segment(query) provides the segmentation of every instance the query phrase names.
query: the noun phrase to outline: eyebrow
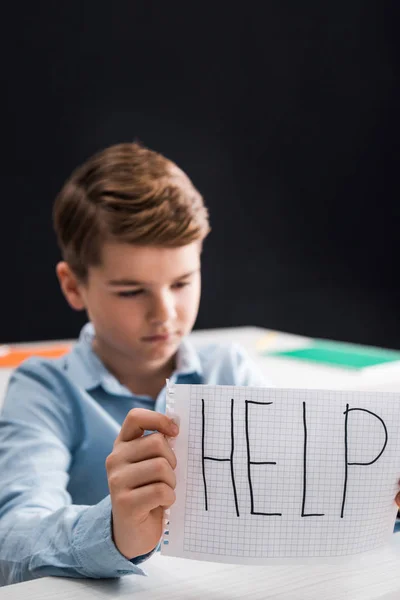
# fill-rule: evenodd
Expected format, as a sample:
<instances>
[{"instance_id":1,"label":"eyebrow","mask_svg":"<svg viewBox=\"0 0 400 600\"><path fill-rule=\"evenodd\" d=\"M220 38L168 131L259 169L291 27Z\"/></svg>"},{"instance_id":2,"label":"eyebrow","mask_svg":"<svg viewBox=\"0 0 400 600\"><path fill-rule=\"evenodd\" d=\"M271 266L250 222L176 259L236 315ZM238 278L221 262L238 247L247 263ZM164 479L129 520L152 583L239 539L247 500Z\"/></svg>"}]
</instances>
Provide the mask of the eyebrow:
<instances>
[{"instance_id":1,"label":"eyebrow","mask_svg":"<svg viewBox=\"0 0 400 600\"><path fill-rule=\"evenodd\" d=\"M127 287L132 287L136 286L149 285L149 283L143 282L138 281L125 278L119 279L114 279L107 281L108 285L112 286ZM177 277L173 281L178 281L189 277L193 275L199 271L199 269L195 270L187 273Z\"/></svg>"}]
</instances>

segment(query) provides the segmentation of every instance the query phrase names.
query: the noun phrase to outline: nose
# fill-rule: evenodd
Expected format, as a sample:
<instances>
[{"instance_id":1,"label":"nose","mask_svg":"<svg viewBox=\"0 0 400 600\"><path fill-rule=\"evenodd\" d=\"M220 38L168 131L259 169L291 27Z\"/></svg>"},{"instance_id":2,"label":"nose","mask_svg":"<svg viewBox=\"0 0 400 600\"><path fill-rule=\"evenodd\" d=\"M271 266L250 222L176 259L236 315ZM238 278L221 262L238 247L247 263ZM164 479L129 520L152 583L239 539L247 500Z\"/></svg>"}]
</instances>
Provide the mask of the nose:
<instances>
[{"instance_id":1,"label":"nose","mask_svg":"<svg viewBox=\"0 0 400 600\"><path fill-rule=\"evenodd\" d=\"M175 320L177 314L176 311L176 307L174 295L169 291L162 292L154 297L151 308L150 312L149 317L150 322L154 324L161 325Z\"/></svg>"}]
</instances>

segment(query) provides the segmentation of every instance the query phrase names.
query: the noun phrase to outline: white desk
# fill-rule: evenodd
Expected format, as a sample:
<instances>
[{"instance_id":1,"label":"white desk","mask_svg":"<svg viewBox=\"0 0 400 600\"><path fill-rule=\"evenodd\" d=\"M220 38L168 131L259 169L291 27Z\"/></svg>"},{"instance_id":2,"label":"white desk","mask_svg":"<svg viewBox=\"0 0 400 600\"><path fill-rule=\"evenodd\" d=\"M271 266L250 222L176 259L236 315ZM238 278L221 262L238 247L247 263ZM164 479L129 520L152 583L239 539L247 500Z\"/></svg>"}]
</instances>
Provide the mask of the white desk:
<instances>
[{"instance_id":1,"label":"white desk","mask_svg":"<svg viewBox=\"0 0 400 600\"><path fill-rule=\"evenodd\" d=\"M247 598L253 600L400 600L400 534L395 534L391 545L383 550L351 560L342 565L248 567L233 565L225 565L164 557L158 555L149 560L146 567L149 577L128 576L119 580L75 580L47 578L1 588L0 600L99 600L103 599L162 600L231 600Z\"/></svg>"},{"instance_id":2,"label":"white desk","mask_svg":"<svg viewBox=\"0 0 400 600\"><path fill-rule=\"evenodd\" d=\"M215 342L221 343L228 342L238 342L244 347L275 387L327 389L348 389L394 391L400 391L400 362L394 362L359 370L336 367L291 359L283 357L263 356L258 349L262 341L265 349L271 351L286 351L301 348L312 342L311 338L255 327L240 327L236 328L224 328L212 330L195 331L191 335L193 342L197 345Z\"/></svg>"}]
</instances>

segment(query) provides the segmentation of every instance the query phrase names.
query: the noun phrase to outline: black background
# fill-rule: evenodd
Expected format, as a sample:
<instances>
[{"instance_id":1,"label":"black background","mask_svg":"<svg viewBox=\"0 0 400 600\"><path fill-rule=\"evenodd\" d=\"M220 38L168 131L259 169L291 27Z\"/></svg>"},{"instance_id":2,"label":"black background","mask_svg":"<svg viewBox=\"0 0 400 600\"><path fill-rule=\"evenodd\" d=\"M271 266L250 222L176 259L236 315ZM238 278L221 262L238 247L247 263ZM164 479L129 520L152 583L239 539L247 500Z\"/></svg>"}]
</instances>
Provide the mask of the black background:
<instances>
[{"instance_id":1,"label":"black background","mask_svg":"<svg viewBox=\"0 0 400 600\"><path fill-rule=\"evenodd\" d=\"M400 348L398 261L399 255L399 30L400 2L370 1L269 1L260 4L99 1L74 2L20 2L8 7L2 18L2 138L0 235L1 251L0 342L75 337L86 317L69 309L61 295L53 270L59 255L51 225L51 208L55 195L73 168L95 151L109 144L136 139L168 156L184 168L206 198L213 228L204 250L203 297L197 327L257 325L303 334Z\"/></svg>"}]
</instances>

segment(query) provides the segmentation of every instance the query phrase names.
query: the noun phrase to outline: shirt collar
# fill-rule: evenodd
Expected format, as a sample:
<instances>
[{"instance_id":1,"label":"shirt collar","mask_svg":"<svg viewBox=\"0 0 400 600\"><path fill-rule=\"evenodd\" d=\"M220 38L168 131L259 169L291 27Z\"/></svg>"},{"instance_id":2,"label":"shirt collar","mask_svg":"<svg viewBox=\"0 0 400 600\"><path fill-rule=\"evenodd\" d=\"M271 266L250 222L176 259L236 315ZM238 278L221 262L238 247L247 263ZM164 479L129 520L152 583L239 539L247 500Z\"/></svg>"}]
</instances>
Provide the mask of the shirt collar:
<instances>
[{"instance_id":1,"label":"shirt collar","mask_svg":"<svg viewBox=\"0 0 400 600\"><path fill-rule=\"evenodd\" d=\"M101 386L108 392L115 395L132 396L131 391L121 384L108 370L97 355L93 350L92 346L95 333L92 323L87 323L82 329L78 341L68 355L63 359L70 369L75 383L87 391L91 390L97 387ZM175 379L181 375L188 375L193 374L202 375L202 367L199 356L192 343L188 339L183 339L179 347L177 354L177 366L175 371L172 376Z\"/></svg>"},{"instance_id":2,"label":"shirt collar","mask_svg":"<svg viewBox=\"0 0 400 600\"><path fill-rule=\"evenodd\" d=\"M198 374L200 377L203 373L202 365L200 360L199 355L194 346L188 339L183 339L178 349L175 374L176 376L183 375Z\"/></svg>"}]
</instances>

